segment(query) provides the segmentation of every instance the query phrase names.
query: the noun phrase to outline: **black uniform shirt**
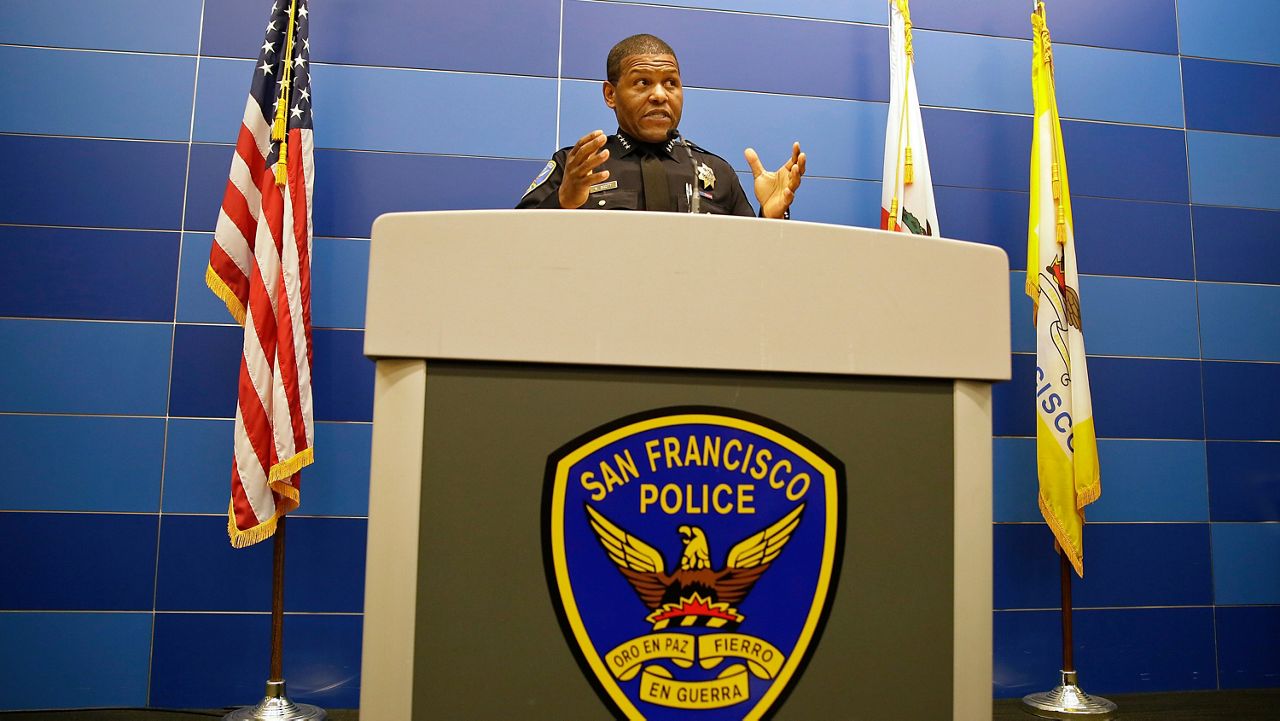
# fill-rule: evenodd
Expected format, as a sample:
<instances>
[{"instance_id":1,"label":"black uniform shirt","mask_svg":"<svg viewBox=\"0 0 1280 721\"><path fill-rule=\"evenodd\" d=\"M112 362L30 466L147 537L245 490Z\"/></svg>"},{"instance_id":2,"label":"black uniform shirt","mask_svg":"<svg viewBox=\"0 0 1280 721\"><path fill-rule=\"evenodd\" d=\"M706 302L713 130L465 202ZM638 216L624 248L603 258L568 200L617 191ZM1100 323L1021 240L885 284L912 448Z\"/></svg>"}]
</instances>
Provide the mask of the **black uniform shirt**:
<instances>
[{"instance_id":1,"label":"black uniform shirt","mask_svg":"<svg viewBox=\"0 0 1280 721\"><path fill-rule=\"evenodd\" d=\"M616 134L609 136L605 146L610 152L609 158L595 170L608 170L610 174L605 182L593 186L583 209L613 209L642 210L646 207L640 162L647 153L658 157L667 173L672 208L679 212L689 212L692 193L700 193L699 211L705 213L750 216L756 215L746 196L735 172L727 161L689 141L694 163L679 141L673 140L657 145L637 141L619 130ZM516 208L560 208L558 193L567 157L572 147L567 147L558 151L534 180Z\"/></svg>"}]
</instances>

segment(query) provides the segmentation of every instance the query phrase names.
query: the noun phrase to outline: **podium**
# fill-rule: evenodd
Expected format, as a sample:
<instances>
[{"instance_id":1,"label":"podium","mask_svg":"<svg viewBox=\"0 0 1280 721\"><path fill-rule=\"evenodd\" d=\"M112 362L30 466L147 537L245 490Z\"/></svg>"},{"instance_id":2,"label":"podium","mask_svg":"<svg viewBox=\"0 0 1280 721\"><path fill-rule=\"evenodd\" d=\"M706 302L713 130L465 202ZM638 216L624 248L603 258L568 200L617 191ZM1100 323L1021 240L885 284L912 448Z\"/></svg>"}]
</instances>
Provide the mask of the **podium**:
<instances>
[{"instance_id":1,"label":"podium","mask_svg":"<svg viewBox=\"0 0 1280 721\"><path fill-rule=\"evenodd\" d=\"M1008 259L992 246L883 231L751 218L583 211L460 211L386 214L375 221L371 249L365 352L376 364L360 715L365 719L591 718L976 719L989 717L992 702L991 383L1010 378ZM743 560L751 538L768 540L764 574L725 605L716 639L770 638L735 664L711 656L690 615L666 628L650 614L634 550L652 559L669 591L667 602L696 586L678 569L760 574L762 561ZM640 640L691 638L700 648L627 659L626 643L589 648L611 623L642 629ZM755 630L799 597L810 618L775 637ZM744 432L778 443L768 461L759 452L748 470ZM798 466L779 469L789 447ZM738 481L710 484L733 468ZM634 439L632 458L624 447L602 445ZM606 612L587 608L608 596Z\"/></svg>"}]
</instances>

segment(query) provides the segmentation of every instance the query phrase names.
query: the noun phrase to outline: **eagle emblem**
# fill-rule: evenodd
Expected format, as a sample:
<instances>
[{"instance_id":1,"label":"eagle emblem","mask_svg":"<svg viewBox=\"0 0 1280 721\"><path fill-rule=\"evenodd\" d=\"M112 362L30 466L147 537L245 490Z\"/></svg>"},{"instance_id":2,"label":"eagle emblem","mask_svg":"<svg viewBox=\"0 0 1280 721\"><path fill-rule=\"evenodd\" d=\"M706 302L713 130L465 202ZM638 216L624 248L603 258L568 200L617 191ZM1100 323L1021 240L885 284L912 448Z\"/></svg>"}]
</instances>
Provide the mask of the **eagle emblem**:
<instances>
[{"instance_id":1,"label":"eagle emblem","mask_svg":"<svg viewBox=\"0 0 1280 721\"><path fill-rule=\"evenodd\" d=\"M805 506L801 504L769 527L740 541L731 548L722 569L713 570L708 540L703 530L697 526L681 525L678 529L683 545L680 568L669 574L665 570L663 557L657 550L619 527L589 505L585 506L592 528L605 551L651 612L646 618L656 632L671 626L703 626L733 630L745 619L735 608L779 555L799 523Z\"/></svg>"}]
</instances>

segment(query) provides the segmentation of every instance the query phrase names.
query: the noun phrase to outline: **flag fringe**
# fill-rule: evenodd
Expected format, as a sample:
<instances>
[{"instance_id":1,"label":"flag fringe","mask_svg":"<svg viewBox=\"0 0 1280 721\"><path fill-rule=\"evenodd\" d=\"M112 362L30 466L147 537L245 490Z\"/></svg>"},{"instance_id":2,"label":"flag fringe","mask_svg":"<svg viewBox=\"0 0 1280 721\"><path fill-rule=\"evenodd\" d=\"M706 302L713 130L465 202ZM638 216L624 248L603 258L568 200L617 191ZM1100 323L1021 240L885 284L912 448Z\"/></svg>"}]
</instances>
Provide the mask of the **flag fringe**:
<instances>
[{"instance_id":1,"label":"flag fringe","mask_svg":"<svg viewBox=\"0 0 1280 721\"><path fill-rule=\"evenodd\" d=\"M299 507L300 492L298 488L285 480L269 482L270 489L277 494L283 496L282 505L288 507L278 512L281 515L291 512Z\"/></svg>"},{"instance_id":2,"label":"flag fringe","mask_svg":"<svg viewBox=\"0 0 1280 721\"><path fill-rule=\"evenodd\" d=\"M1062 528L1053 512L1049 507L1043 494L1038 494L1038 504L1042 515L1053 535L1060 550L1065 550L1068 559L1079 577L1083 579L1083 567L1082 550L1072 540L1069 534Z\"/></svg>"},{"instance_id":3,"label":"flag fringe","mask_svg":"<svg viewBox=\"0 0 1280 721\"><path fill-rule=\"evenodd\" d=\"M275 533L278 519L299 507L300 494L298 488L284 481L275 481L270 483L271 490L280 496L275 514L269 519L251 528L242 530L236 526L234 500L229 502L228 511L228 534L232 546L238 549L250 546L271 538Z\"/></svg>"},{"instance_id":4,"label":"flag fringe","mask_svg":"<svg viewBox=\"0 0 1280 721\"><path fill-rule=\"evenodd\" d=\"M219 298L223 301L230 313L239 325L243 326L245 322L245 309L230 287L218 276L212 265L207 265L205 279L207 287Z\"/></svg>"},{"instance_id":5,"label":"flag fringe","mask_svg":"<svg viewBox=\"0 0 1280 721\"><path fill-rule=\"evenodd\" d=\"M1077 509L1082 509L1089 504L1099 499L1101 494L1101 487L1100 483L1096 483L1088 487L1076 491L1076 496Z\"/></svg>"},{"instance_id":6,"label":"flag fringe","mask_svg":"<svg viewBox=\"0 0 1280 721\"><path fill-rule=\"evenodd\" d=\"M268 539L273 536L276 530L277 520L280 514L273 515L270 519L251 528L242 530L237 527L235 517L234 500L228 504L228 533L232 547L239 549L247 547Z\"/></svg>"},{"instance_id":7,"label":"flag fringe","mask_svg":"<svg viewBox=\"0 0 1280 721\"><path fill-rule=\"evenodd\" d=\"M314 462L314 450L309 447L289 458L274 465L270 470L268 479L274 486L275 482L290 478L303 468L310 465ZM296 495L296 489L290 485L286 487L293 489Z\"/></svg>"}]
</instances>

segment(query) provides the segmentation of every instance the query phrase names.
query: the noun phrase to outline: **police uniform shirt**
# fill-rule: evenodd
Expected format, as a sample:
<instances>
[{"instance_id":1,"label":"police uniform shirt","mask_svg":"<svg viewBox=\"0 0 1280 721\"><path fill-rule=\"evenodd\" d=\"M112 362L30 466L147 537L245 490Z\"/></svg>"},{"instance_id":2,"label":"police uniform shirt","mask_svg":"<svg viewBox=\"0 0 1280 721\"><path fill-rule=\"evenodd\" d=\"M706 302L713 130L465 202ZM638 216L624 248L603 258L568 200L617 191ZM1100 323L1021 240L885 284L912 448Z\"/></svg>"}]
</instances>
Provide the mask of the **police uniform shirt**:
<instances>
[{"instance_id":1,"label":"police uniform shirt","mask_svg":"<svg viewBox=\"0 0 1280 721\"><path fill-rule=\"evenodd\" d=\"M657 145L635 140L620 130L608 138L605 146L609 151L609 158L595 171L608 170L610 175L605 182L592 186L584 209L642 210L646 208L640 161L649 153L658 157L667 174L671 208L678 212L689 212L693 192L699 194L699 212L704 213L749 216L756 215L734 171L727 161L689 141L693 162L679 140L672 140ZM567 157L573 147L566 147L558 151L534 180L516 207L520 209L535 208L553 209L560 208L558 193Z\"/></svg>"}]
</instances>

